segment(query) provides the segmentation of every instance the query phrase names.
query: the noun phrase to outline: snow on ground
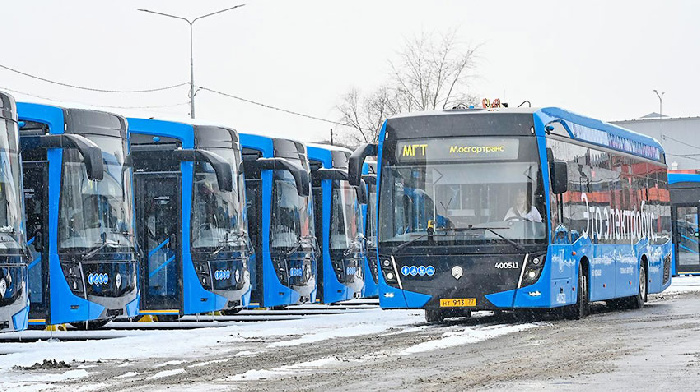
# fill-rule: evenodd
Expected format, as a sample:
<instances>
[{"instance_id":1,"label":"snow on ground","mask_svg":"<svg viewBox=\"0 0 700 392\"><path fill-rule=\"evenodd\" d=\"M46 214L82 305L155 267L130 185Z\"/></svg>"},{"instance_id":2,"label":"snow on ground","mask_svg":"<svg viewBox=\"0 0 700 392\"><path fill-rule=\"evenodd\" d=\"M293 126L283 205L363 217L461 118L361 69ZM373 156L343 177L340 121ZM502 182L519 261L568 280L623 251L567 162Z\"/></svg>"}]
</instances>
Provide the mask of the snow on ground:
<instances>
[{"instance_id":1,"label":"snow on ground","mask_svg":"<svg viewBox=\"0 0 700 392\"><path fill-rule=\"evenodd\" d=\"M54 339L29 343L0 343L0 372L4 374L0 382L0 390L43 390L38 384L56 381L63 375L76 376L75 371L51 370L44 376L37 374L30 375L16 367L28 367L47 359L66 362L131 361L142 359L156 359L153 366L158 368L160 364L177 365L202 360L214 347L220 354L223 347L233 356L255 356L256 352L236 350L236 342L260 341L266 348L273 348L279 345L301 345L336 338L378 333L423 322L423 312L419 310L398 310L388 312L375 308L353 313L311 316L300 319L283 321L242 323L231 326L184 330L136 331L124 336L123 331L112 331L117 337L113 339L84 341L59 341ZM87 375L86 369L78 369L82 376ZM280 339L293 338L281 344ZM101 336L110 331L98 331ZM168 359L158 364L158 358ZM268 339L276 341L265 344ZM162 377L172 375L163 373Z\"/></svg>"},{"instance_id":2,"label":"snow on ground","mask_svg":"<svg viewBox=\"0 0 700 392\"><path fill-rule=\"evenodd\" d=\"M672 277L672 283L670 287L662 293L678 293L694 291L700 291L700 276L679 276L675 277Z\"/></svg>"},{"instance_id":3,"label":"snow on ground","mask_svg":"<svg viewBox=\"0 0 700 392\"><path fill-rule=\"evenodd\" d=\"M409 355L418 353L474 343L511 333L518 332L538 326L538 323L527 323L529 324L505 325L500 325L481 327L470 327L460 331L454 331L446 332L441 339L424 342L418 344L407 348L399 353L399 355Z\"/></svg>"},{"instance_id":4,"label":"snow on ground","mask_svg":"<svg viewBox=\"0 0 700 392\"><path fill-rule=\"evenodd\" d=\"M224 327L213 327L183 330L106 331L95 332L102 336L112 334L113 339L80 341L61 341L53 339L29 343L0 343L0 372L4 374L0 381L0 390L16 390L39 391L52 388L48 383L88 377L93 366L90 362L111 361L128 365L132 361L151 359L152 367L156 368L175 365L182 365L174 369L166 369L152 376L156 379L186 372L188 368L207 365L200 360L214 349L220 354L235 356L255 356L263 351L285 346L305 345L336 338L375 334L417 333L433 326L423 325L423 310L398 310L384 311L374 308L351 313L310 316L294 320L241 323ZM525 324L508 324L464 327L457 331L445 332L440 339L420 343L397 352L386 352L383 356L411 355L475 342L536 327L538 323ZM321 366L333 365L337 358L326 359L267 369L258 369L228 377L227 381L248 381L261 378L282 377L293 372L310 371ZM677 293L700 290L700 276L673 277L673 283L666 293ZM27 367L44 361L46 359L73 364L72 369L48 369L42 373L22 371L21 367ZM237 349L236 342L260 342L260 350L254 351ZM129 372L118 377L124 378L136 377L137 373ZM90 332L76 332L89 336ZM212 363L226 360L216 359Z\"/></svg>"}]
</instances>

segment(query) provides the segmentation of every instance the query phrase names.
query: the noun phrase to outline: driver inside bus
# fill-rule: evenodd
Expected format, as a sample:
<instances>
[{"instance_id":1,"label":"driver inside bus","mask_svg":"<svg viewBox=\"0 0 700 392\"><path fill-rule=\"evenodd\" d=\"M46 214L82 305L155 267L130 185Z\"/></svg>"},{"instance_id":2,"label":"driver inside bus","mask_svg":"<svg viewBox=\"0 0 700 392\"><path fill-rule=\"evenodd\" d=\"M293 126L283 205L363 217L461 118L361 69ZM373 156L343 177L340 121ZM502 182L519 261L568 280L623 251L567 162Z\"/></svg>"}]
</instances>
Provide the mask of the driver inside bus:
<instances>
[{"instance_id":1,"label":"driver inside bus","mask_svg":"<svg viewBox=\"0 0 700 392\"><path fill-rule=\"evenodd\" d=\"M538 210L527 200L527 195L523 189L518 190L514 206L509 209L504 218L504 221L513 220L525 220L533 222L542 222L542 218Z\"/></svg>"}]
</instances>

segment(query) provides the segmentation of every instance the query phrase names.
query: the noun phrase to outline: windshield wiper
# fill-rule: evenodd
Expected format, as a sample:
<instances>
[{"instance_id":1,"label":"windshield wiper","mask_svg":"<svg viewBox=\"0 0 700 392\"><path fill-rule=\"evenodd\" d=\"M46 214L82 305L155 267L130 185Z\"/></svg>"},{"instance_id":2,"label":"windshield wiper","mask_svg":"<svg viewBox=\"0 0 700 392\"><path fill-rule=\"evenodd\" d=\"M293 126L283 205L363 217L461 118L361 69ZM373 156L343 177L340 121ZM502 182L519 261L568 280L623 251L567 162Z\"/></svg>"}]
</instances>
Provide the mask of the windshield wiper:
<instances>
[{"instance_id":1,"label":"windshield wiper","mask_svg":"<svg viewBox=\"0 0 700 392\"><path fill-rule=\"evenodd\" d=\"M105 241L95 248L89 251L89 252L82 256L83 261L92 257L99 252L107 247L117 248L119 244L114 242Z\"/></svg>"},{"instance_id":2,"label":"windshield wiper","mask_svg":"<svg viewBox=\"0 0 700 392\"><path fill-rule=\"evenodd\" d=\"M414 238L399 245L394 251L395 254L399 252L408 246L420 240L434 235L434 233L426 233Z\"/></svg>"},{"instance_id":3,"label":"windshield wiper","mask_svg":"<svg viewBox=\"0 0 700 392\"><path fill-rule=\"evenodd\" d=\"M509 227L476 227L472 225L468 225L467 227L453 228L447 229L443 231L447 236L447 231L456 231L454 232L470 231L487 230L502 239L506 241L518 249L518 250L525 251L525 249L519 244L513 240L506 237L497 232L496 230L506 230L511 228Z\"/></svg>"}]
</instances>

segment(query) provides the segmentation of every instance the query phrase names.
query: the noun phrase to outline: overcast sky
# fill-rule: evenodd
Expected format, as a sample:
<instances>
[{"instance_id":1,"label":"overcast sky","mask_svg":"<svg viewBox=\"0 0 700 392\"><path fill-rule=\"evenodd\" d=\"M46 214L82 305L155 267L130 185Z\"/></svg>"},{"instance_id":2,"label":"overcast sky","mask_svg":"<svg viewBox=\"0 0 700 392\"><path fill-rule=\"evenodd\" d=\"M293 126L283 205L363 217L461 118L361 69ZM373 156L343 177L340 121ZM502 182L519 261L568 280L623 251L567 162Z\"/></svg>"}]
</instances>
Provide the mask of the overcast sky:
<instances>
[{"instance_id":1,"label":"overcast sky","mask_svg":"<svg viewBox=\"0 0 700 392\"><path fill-rule=\"evenodd\" d=\"M110 90L138 90L189 82L189 27L185 22L136 11L145 8L191 18L244 2L244 7L197 21L194 26L195 84L286 109L337 121L340 96L353 87L367 92L387 80L388 63L406 39L423 31L440 33L457 27L460 42L479 46L479 59L470 91L480 97L498 98L516 105L527 99L535 106L559 106L606 121L636 118L659 109L659 102L652 89L664 90L664 113L673 116L698 116L700 107L694 97L700 89L700 2L694 1L484 1L406 1L371 0L333 1L228 1L122 0L117 2L28 0L22 1L0 0L1 64L56 81ZM183 105L156 109L110 109L118 113L144 117L187 117L188 86L151 94L87 92L48 84L0 69L0 87L67 102L133 107ZM196 118L232 126L241 131L291 136L307 141L328 137L331 124L281 113L200 90L196 98ZM19 100L38 100L15 92Z\"/></svg>"}]
</instances>

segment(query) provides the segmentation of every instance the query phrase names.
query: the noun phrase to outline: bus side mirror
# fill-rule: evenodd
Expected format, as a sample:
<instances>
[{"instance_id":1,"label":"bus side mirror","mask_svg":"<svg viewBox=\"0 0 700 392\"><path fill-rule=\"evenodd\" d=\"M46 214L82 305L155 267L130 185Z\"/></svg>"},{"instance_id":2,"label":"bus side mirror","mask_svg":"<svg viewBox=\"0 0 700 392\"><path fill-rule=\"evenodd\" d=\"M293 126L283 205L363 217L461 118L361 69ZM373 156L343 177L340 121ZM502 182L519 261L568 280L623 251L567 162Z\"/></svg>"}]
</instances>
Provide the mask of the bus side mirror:
<instances>
[{"instance_id":1,"label":"bus side mirror","mask_svg":"<svg viewBox=\"0 0 700 392\"><path fill-rule=\"evenodd\" d=\"M557 194L561 194L566 192L568 188L568 174L567 163L564 161L553 161L550 166L550 180L553 193Z\"/></svg>"},{"instance_id":2,"label":"bus side mirror","mask_svg":"<svg viewBox=\"0 0 700 392\"><path fill-rule=\"evenodd\" d=\"M92 141L82 136L74 134L46 134L42 135L36 135L21 137L20 141L22 149L45 148L66 148L77 149L83 158L89 180L102 180L104 173L102 150Z\"/></svg>"},{"instance_id":3,"label":"bus side mirror","mask_svg":"<svg viewBox=\"0 0 700 392\"><path fill-rule=\"evenodd\" d=\"M274 157L276 158L259 158L255 161L255 165L261 170L285 170L290 172L294 179L298 195L301 197L309 197L309 187L310 181L308 172L303 167L298 166L283 158Z\"/></svg>"},{"instance_id":4,"label":"bus side mirror","mask_svg":"<svg viewBox=\"0 0 700 392\"><path fill-rule=\"evenodd\" d=\"M348 180L350 184L356 186L360 185L361 175L362 177L362 171L365 159L368 156L376 156L378 153L378 144L366 144L357 148L351 155L349 159L348 174Z\"/></svg>"},{"instance_id":5,"label":"bus side mirror","mask_svg":"<svg viewBox=\"0 0 700 392\"><path fill-rule=\"evenodd\" d=\"M231 165L220 156L218 154L204 150L198 149L178 149L173 151L174 157L180 161L189 161L193 162L200 161L204 161L210 164L214 170L219 188L223 192L232 192L233 188L233 174Z\"/></svg>"}]
</instances>

